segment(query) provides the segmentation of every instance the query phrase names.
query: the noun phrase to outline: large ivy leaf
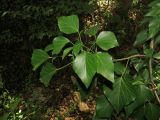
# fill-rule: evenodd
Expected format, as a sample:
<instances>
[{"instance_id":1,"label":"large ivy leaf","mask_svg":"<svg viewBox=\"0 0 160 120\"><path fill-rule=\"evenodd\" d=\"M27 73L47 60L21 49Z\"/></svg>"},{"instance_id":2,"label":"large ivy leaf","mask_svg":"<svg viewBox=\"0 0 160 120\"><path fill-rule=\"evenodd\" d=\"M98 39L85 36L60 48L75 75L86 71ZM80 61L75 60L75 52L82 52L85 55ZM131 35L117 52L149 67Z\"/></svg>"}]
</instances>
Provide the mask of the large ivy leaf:
<instances>
[{"instance_id":1,"label":"large ivy leaf","mask_svg":"<svg viewBox=\"0 0 160 120\"><path fill-rule=\"evenodd\" d=\"M97 68L97 73L101 74L101 75L112 82L114 82L114 65L112 59L112 57L107 53L98 53L96 54Z\"/></svg>"},{"instance_id":2,"label":"large ivy leaf","mask_svg":"<svg viewBox=\"0 0 160 120\"><path fill-rule=\"evenodd\" d=\"M121 63L120 62L116 62L115 64L114 62L114 70L117 75L122 75L123 74L125 70L125 66Z\"/></svg>"},{"instance_id":3,"label":"large ivy leaf","mask_svg":"<svg viewBox=\"0 0 160 120\"><path fill-rule=\"evenodd\" d=\"M148 120L158 120L160 117L160 106L154 105L156 104L149 103L146 105L145 112L145 116L147 119Z\"/></svg>"},{"instance_id":4,"label":"large ivy leaf","mask_svg":"<svg viewBox=\"0 0 160 120\"><path fill-rule=\"evenodd\" d=\"M48 62L42 67L42 69L40 73L40 81L47 87L48 86L51 79L56 72L56 67L52 64Z\"/></svg>"},{"instance_id":5,"label":"large ivy leaf","mask_svg":"<svg viewBox=\"0 0 160 120\"><path fill-rule=\"evenodd\" d=\"M63 16L58 19L58 26L61 32L63 32L67 34L69 34L79 32L79 20L77 15L72 15L70 16Z\"/></svg>"},{"instance_id":6,"label":"large ivy leaf","mask_svg":"<svg viewBox=\"0 0 160 120\"><path fill-rule=\"evenodd\" d=\"M147 40L148 36L147 30L142 30L141 33L140 31L136 37L136 39L134 43L134 46L142 44Z\"/></svg>"},{"instance_id":7,"label":"large ivy leaf","mask_svg":"<svg viewBox=\"0 0 160 120\"><path fill-rule=\"evenodd\" d=\"M52 54L59 54L64 46L68 43L70 42L68 38L61 36L57 36L59 37L55 37L53 41L53 49Z\"/></svg>"},{"instance_id":8,"label":"large ivy leaf","mask_svg":"<svg viewBox=\"0 0 160 120\"><path fill-rule=\"evenodd\" d=\"M139 106L140 106L146 102L152 99L153 97L151 92L148 87L147 87L144 85L138 85L135 90L136 92L136 100L131 104L126 107L125 110L127 114L128 115L129 115Z\"/></svg>"},{"instance_id":9,"label":"large ivy leaf","mask_svg":"<svg viewBox=\"0 0 160 120\"><path fill-rule=\"evenodd\" d=\"M49 58L49 55L44 51L40 49L35 49L33 52L31 60L33 66L33 70L35 70L43 63Z\"/></svg>"},{"instance_id":10,"label":"large ivy leaf","mask_svg":"<svg viewBox=\"0 0 160 120\"><path fill-rule=\"evenodd\" d=\"M96 117L101 118L110 118L112 114L113 110L113 108L106 98L106 97L102 95L103 96L99 96L96 100Z\"/></svg>"},{"instance_id":11,"label":"large ivy leaf","mask_svg":"<svg viewBox=\"0 0 160 120\"><path fill-rule=\"evenodd\" d=\"M96 72L96 65L95 56L93 54L86 52L84 52L82 53L76 57L73 63L73 68L75 72L79 77L87 88L89 87L92 81L92 79L94 76Z\"/></svg>"},{"instance_id":12,"label":"large ivy leaf","mask_svg":"<svg viewBox=\"0 0 160 120\"><path fill-rule=\"evenodd\" d=\"M124 106L130 103L134 100L135 100L135 97L134 88L129 79L125 80L127 79L123 79L122 78L118 79L114 84L113 87L113 91L107 96L109 100L114 107L117 112L120 112Z\"/></svg>"},{"instance_id":13,"label":"large ivy leaf","mask_svg":"<svg viewBox=\"0 0 160 120\"><path fill-rule=\"evenodd\" d=\"M118 43L116 37L114 33L109 31L102 31L98 36L96 42L99 47L104 50L107 50L116 46L118 46Z\"/></svg>"}]
</instances>

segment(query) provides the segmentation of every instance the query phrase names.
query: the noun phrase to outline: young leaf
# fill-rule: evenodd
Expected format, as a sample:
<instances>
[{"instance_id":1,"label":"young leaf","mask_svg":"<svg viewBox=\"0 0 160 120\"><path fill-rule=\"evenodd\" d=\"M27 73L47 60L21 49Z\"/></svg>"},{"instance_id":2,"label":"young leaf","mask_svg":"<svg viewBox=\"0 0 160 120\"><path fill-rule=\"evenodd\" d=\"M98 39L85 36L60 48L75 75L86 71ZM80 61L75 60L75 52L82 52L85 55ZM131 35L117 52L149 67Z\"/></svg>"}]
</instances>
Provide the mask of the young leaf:
<instances>
[{"instance_id":1,"label":"young leaf","mask_svg":"<svg viewBox=\"0 0 160 120\"><path fill-rule=\"evenodd\" d=\"M114 65L112 59L112 57L107 53L98 53L96 54L97 68L97 73L101 74L101 75L112 82L114 82Z\"/></svg>"},{"instance_id":2,"label":"young leaf","mask_svg":"<svg viewBox=\"0 0 160 120\"><path fill-rule=\"evenodd\" d=\"M90 27L92 28L86 29L84 33L88 35L95 36L96 35L98 31L99 25L94 26Z\"/></svg>"},{"instance_id":3,"label":"young leaf","mask_svg":"<svg viewBox=\"0 0 160 120\"><path fill-rule=\"evenodd\" d=\"M33 68L33 70L35 70L43 63L49 58L49 55L44 51L40 49L35 49L33 52L31 60Z\"/></svg>"},{"instance_id":4,"label":"young leaf","mask_svg":"<svg viewBox=\"0 0 160 120\"><path fill-rule=\"evenodd\" d=\"M135 97L134 88L130 81L130 80L127 79L127 80L120 78L119 80L114 83L113 87L114 87L112 92L107 96L109 100L114 107L117 112L120 112L124 106L130 103L134 100L135 100Z\"/></svg>"},{"instance_id":5,"label":"young leaf","mask_svg":"<svg viewBox=\"0 0 160 120\"><path fill-rule=\"evenodd\" d=\"M73 49L73 53L76 57L80 51L82 47L82 44L84 44L80 41L78 41L74 44Z\"/></svg>"},{"instance_id":6,"label":"young leaf","mask_svg":"<svg viewBox=\"0 0 160 120\"><path fill-rule=\"evenodd\" d=\"M110 104L106 98L106 97L102 95L103 96L99 96L96 100L96 117L101 118L110 118L112 114L113 110L112 106Z\"/></svg>"},{"instance_id":7,"label":"young leaf","mask_svg":"<svg viewBox=\"0 0 160 120\"><path fill-rule=\"evenodd\" d=\"M54 49L54 47L53 43L48 45L47 45L44 50L47 52L48 52Z\"/></svg>"},{"instance_id":8,"label":"young leaf","mask_svg":"<svg viewBox=\"0 0 160 120\"><path fill-rule=\"evenodd\" d=\"M65 33L68 34L79 32L79 20L77 15L73 15L69 16L63 16L58 19L58 24L60 31Z\"/></svg>"},{"instance_id":9,"label":"young leaf","mask_svg":"<svg viewBox=\"0 0 160 120\"><path fill-rule=\"evenodd\" d=\"M52 64L48 62L42 67L42 69L40 73L40 80L47 88L48 86L50 81L53 76L56 72L56 67Z\"/></svg>"},{"instance_id":10,"label":"young leaf","mask_svg":"<svg viewBox=\"0 0 160 120\"><path fill-rule=\"evenodd\" d=\"M158 120L160 116L160 106L154 105L156 104L148 103L145 109L145 114L146 112L145 116L147 119L148 120Z\"/></svg>"},{"instance_id":11,"label":"young leaf","mask_svg":"<svg viewBox=\"0 0 160 120\"><path fill-rule=\"evenodd\" d=\"M110 50L108 49L113 48L119 45L118 44L116 37L114 33L109 31L102 31L98 36L96 42L99 47L104 50Z\"/></svg>"},{"instance_id":12,"label":"young leaf","mask_svg":"<svg viewBox=\"0 0 160 120\"><path fill-rule=\"evenodd\" d=\"M147 40L148 36L147 30L142 30L144 31L139 32L137 36L136 35L136 39L134 43L134 46L142 44Z\"/></svg>"},{"instance_id":13,"label":"young leaf","mask_svg":"<svg viewBox=\"0 0 160 120\"><path fill-rule=\"evenodd\" d=\"M90 53L84 52L82 53L76 57L73 63L73 68L75 72L79 77L82 81L86 87L87 88L89 87L96 72L96 63L94 55Z\"/></svg>"},{"instance_id":14,"label":"young leaf","mask_svg":"<svg viewBox=\"0 0 160 120\"><path fill-rule=\"evenodd\" d=\"M74 47L70 47L66 48L63 52L62 60L63 59L64 59L73 48Z\"/></svg>"},{"instance_id":15,"label":"young leaf","mask_svg":"<svg viewBox=\"0 0 160 120\"><path fill-rule=\"evenodd\" d=\"M59 37L54 38L53 43L53 49L52 54L59 54L64 46L68 43L70 42L68 38L61 36L57 36Z\"/></svg>"}]
</instances>

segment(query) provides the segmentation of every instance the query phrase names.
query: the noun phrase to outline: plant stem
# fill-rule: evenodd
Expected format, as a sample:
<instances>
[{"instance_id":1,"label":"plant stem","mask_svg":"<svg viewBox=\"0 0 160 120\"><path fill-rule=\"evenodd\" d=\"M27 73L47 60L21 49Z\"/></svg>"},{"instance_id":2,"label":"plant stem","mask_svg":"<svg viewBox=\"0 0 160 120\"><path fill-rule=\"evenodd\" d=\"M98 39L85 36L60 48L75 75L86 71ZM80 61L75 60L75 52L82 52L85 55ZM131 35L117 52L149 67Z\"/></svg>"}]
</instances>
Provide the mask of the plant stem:
<instances>
[{"instance_id":1,"label":"plant stem","mask_svg":"<svg viewBox=\"0 0 160 120\"><path fill-rule=\"evenodd\" d=\"M78 36L80 41L82 42L80 32L78 32Z\"/></svg>"},{"instance_id":2,"label":"plant stem","mask_svg":"<svg viewBox=\"0 0 160 120\"><path fill-rule=\"evenodd\" d=\"M132 55L128 57L117 59L113 59L114 62L123 61L128 60L132 58L140 57L141 58L145 58L145 55L139 54L134 54L136 55Z\"/></svg>"},{"instance_id":3,"label":"plant stem","mask_svg":"<svg viewBox=\"0 0 160 120\"><path fill-rule=\"evenodd\" d=\"M153 75L152 61L152 58L149 58L149 75L150 81L152 85L154 94L159 104L160 104L160 99L156 90L156 86L154 82ZM154 47L154 40L151 40L150 44L150 48L153 49Z\"/></svg>"},{"instance_id":4,"label":"plant stem","mask_svg":"<svg viewBox=\"0 0 160 120\"><path fill-rule=\"evenodd\" d=\"M72 63L73 62L69 63L59 68L57 68L57 71L65 68L72 64Z\"/></svg>"}]
</instances>

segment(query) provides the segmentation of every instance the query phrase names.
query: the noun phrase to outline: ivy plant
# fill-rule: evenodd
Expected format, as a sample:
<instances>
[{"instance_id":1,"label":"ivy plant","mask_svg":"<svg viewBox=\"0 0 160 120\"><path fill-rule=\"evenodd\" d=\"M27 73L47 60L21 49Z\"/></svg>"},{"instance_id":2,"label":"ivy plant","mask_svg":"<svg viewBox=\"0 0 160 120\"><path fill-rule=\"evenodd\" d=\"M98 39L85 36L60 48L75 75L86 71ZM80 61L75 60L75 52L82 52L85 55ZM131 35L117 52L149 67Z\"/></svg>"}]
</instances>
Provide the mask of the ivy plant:
<instances>
[{"instance_id":1,"label":"ivy plant","mask_svg":"<svg viewBox=\"0 0 160 120\"><path fill-rule=\"evenodd\" d=\"M151 25L158 21L149 19L149 29L146 29L139 33L136 40L134 44L135 46L144 44L143 45L144 50L139 52L138 53L138 49L133 50L136 51L133 55L118 59L113 58L109 51L111 49L119 45L116 37L114 33L110 31L103 31L99 32L98 25L85 30L80 31L79 24L79 20L77 15L73 15L69 16L63 16L58 18L58 26L61 32L65 34L73 34L78 36L74 42L68 38L64 36L58 36L54 38L52 43L48 45L45 49L34 49L31 60L33 66L33 70L37 70L40 66L41 70L40 75L40 80L46 87L49 85L50 81L55 74L60 70L71 65L74 71L88 90L91 84L95 77L99 80L99 75L112 85L101 83L100 89L102 90L103 94L98 97L96 101L96 111L93 120L103 120L110 119L115 117L116 119L120 117L122 119L132 118L140 120L146 119L149 120L156 120L160 117L159 96L159 92L157 88L160 83L159 79L160 74L159 70L160 66L159 57L159 53L154 49L153 45L148 46L148 40L152 45L154 41L157 45L159 40L154 40L159 38L159 30L157 33L158 28L156 29ZM71 61L67 64L63 66L58 68L54 63L55 59L61 57L62 62L66 57L71 57ZM94 39L91 46L86 45L81 36L83 34L88 36L92 36ZM159 13L155 14L151 12L151 13L146 15L154 19ZM130 66L134 66L135 72L131 74L131 70ZM157 61L157 66L153 66L154 59L156 63ZM151 4L155 5L159 3L159 2ZM153 11L155 8L153 6Z\"/></svg>"},{"instance_id":2,"label":"ivy plant","mask_svg":"<svg viewBox=\"0 0 160 120\"><path fill-rule=\"evenodd\" d=\"M112 58L112 57L108 52L108 50L117 46L118 46L118 43L116 37L113 32L109 31L103 31L98 34L98 36L96 36L98 31L98 27L93 27L89 29L84 32L85 34L95 36L95 43L89 48L90 47L85 46L82 40L81 39L81 35L82 31L79 30L79 20L77 15L72 15L70 16L63 16L58 19L58 26L61 32L65 33L66 34L70 34L77 33L79 37L77 38L78 40L74 43L70 40L67 38L63 36L58 36L54 38L52 43L47 46L44 50L40 49L35 49L33 52L32 56L32 60L33 70L35 70L41 66L42 65L43 65L42 69L40 73L40 81L47 87L53 75L59 70L61 70L61 68L56 68L52 63L50 59L54 59L57 58L53 56L61 56L62 60L68 55L72 56L72 62L65 66L67 66L71 64L74 71L82 81L86 87L88 89L96 73L101 75L111 82L114 83L114 64ZM101 50L93 49L91 47L92 47L99 47L100 49ZM67 45L70 47L65 47Z\"/></svg>"}]
</instances>

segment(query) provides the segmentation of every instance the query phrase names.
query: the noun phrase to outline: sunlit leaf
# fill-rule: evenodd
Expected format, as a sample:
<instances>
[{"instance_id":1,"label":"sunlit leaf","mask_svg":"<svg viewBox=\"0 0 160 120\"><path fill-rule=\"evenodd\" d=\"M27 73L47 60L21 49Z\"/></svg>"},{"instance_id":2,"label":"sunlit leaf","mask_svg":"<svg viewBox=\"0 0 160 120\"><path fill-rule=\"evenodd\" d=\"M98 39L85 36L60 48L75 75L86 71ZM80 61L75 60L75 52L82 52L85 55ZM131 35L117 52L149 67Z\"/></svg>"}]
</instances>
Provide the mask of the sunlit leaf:
<instances>
[{"instance_id":1,"label":"sunlit leaf","mask_svg":"<svg viewBox=\"0 0 160 120\"><path fill-rule=\"evenodd\" d=\"M84 52L82 53L76 57L73 63L73 68L75 72L79 77L82 81L86 87L87 88L89 87L96 72L96 63L95 58L93 54L86 52Z\"/></svg>"},{"instance_id":2,"label":"sunlit leaf","mask_svg":"<svg viewBox=\"0 0 160 120\"><path fill-rule=\"evenodd\" d=\"M73 15L69 16L63 16L58 19L58 24L60 31L65 33L68 34L79 32L79 20L77 15Z\"/></svg>"},{"instance_id":3,"label":"sunlit leaf","mask_svg":"<svg viewBox=\"0 0 160 120\"><path fill-rule=\"evenodd\" d=\"M110 50L108 49L113 48L119 45L118 44L116 37L114 33L109 31L102 31L98 36L96 42L99 47L104 50Z\"/></svg>"},{"instance_id":4,"label":"sunlit leaf","mask_svg":"<svg viewBox=\"0 0 160 120\"><path fill-rule=\"evenodd\" d=\"M112 59L112 57L107 53L98 53L96 54L97 68L97 73L101 74L101 75L107 79L112 82L114 82L114 65Z\"/></svg>"},{"instance_id":5,"label":"sunlit leaf","mask_svg":"<svg viewBox=\"0 0 160 120\"><path fill-rule=\"evenodd\" d=\"M68 38L61 36L57 36L59 37L55 37L53 41L53 49L52 54L59 54L64 46L68 43L70 42Z\"/></svg>"}]
</instances>

